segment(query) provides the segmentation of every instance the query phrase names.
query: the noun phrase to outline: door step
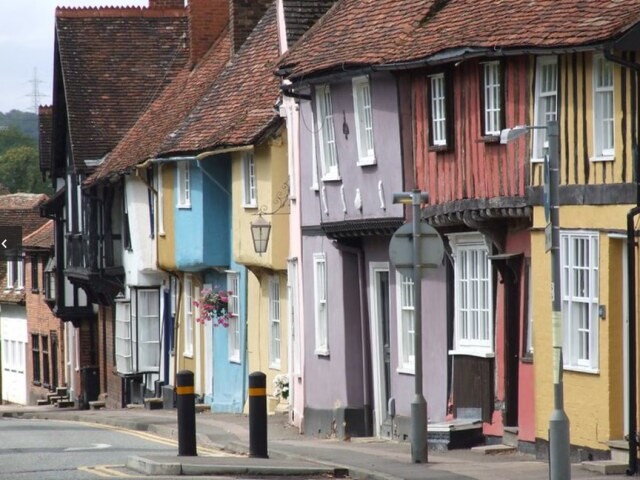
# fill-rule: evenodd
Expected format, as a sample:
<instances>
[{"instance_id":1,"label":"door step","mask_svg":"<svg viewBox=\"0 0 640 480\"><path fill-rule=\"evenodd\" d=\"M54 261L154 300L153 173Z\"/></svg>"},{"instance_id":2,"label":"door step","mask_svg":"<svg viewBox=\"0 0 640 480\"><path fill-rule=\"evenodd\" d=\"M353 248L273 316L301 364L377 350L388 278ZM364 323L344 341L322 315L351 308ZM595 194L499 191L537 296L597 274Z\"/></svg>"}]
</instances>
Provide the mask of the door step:
<instances>
[{"instance_id":1,"label":"door step","mask_svg":"<svg viewBox=\"0 0 640 480\"><path fill-rule=\"evenodd\" d=\"M440 450L463 449L470 448L484 443L484 436L482 430L482 420L458 419L448 421L428 424L427 429L428 448L435 450Z\"/></svg>"},{"instance_id":2,"label":"door step","mask_svg":"<svg viewBox=\"0 0 640 480\"><path fill-rule=\"evenodd\" d=\"M484 445L473 447L472 446L471 451L476 453L488 455L494 455L509 454L517 452L517 448L510 445L498 444L493 445Z\"/></svg>"},{"instance_id":3,"label":"door step","mask_svg":"<svg viewBox=\"0 0 640 480\"><path fill-rule=\"evenodd\" d=\"M624 463L614 460L601 460L599 461L586 461L581 463L582 468L589 471L598 473L606 475L620 475L625 474L628 468L628 464Z\"/></svg>"},{"instance_id":4,"label":"door step","mask_svg":"<svg viewBox=\"0 0 640 480\"><path fill-rule=\"evenodd\" d=\"M503 429L503 433L502 442L505 445L511 446L517 449L518 447L518 427L505 426Z\"/></svg>"}]
</instances>

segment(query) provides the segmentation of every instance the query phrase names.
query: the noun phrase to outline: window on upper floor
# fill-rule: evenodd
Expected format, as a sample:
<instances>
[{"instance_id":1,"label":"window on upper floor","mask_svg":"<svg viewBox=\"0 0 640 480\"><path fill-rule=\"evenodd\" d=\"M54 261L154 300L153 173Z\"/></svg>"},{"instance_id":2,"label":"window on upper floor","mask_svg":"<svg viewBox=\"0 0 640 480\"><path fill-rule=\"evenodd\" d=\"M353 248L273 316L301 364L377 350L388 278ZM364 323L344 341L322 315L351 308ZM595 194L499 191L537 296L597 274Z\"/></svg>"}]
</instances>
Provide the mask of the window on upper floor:
<instances>
[{"instance_id":1,"label":"window on upper floor","mask_svg":"<svg viewBox=\"0 0 640 480\"><path fill-rule=\"evenodd\" d=\"M373 119L370 82L368 77L363 76L352 79L354 108L358 154L358 165L372 165L376 163L374 151Z\"/></svg>"},{"instance_id":2,"label":"window on upper floor","mask_svg":"<svg viewBox=\"0 0 640 480\"><path fill-rule=\"evenodd\" d=\"M243 187L244 192L244 207L256 208L257 204L256 189L256 184L255 161L253 152L244 152L242 156Z\"/></svg>"},{"instance_id":3,"label":"window on upper floor","mask_svg":"<svg viewBox=\"0 0 640 480\"><path fill-rule=\"evenodd\" d=\"M181 161L177 163L178 179L178 208L191 208L191 193L190 189L191 185L190 170L190 165L188 161Z\"/></svg>"},{"instance_id":4,"label":"window on upper floor","mask_svg":"<svg viewBox=\"0 0 640 480\"><path fill-rule=\"evenodd\" d=\"M24 262L23 258L14 258L7 260L7 273L6 277L7 281L6 288L9 289L24 289Z\"/></svg>"},{"instance_id":5,"label":"window on upper floor","mask_svg":"<svg viewBox=\"0 0 640 480\"><path fill-rule=\"evenodd\" d=\"M493 339L492 270L487 246L481 234L470 233L468 234L453 234L449 236L454 264L454 353L486 357L493 355Z\"/></svg>"},{"instance_id":6,"label":"window on upper floor","mask_svg":"<svg viewBox=\"0 0 640 480\"><path fill-rule=\"evenodd\" d=\"M414 374L415 370L415 354L414 347L415 325L414 283L411 277L397 273L396 278L396 289L398 312L398 351L399 355L398 362L398 372Z\"/></svg>"},{"instance_id":7,"label":"window on upper floor","mask_svg":"<svg viewBox=\"0 0 640 480\"><path fill-rule=\"evenodd\" d=\"M32 369L33 376L32 379L33 384L37 385L41 385L41 372L40 353L40 349L39 342L40 338L39 334L31 334L32 363L33 368Z\"/></svg>"},{"instance_id":8,"label":"window on upper floor","mask_svg":"<svg viewBox=\"0 0 640 480\"><path fill-rule=\"evenodd\" d=\"M557 89L558 81L557 56L542 56L537 58L536 63L536 76L534 113L536 126L546 126L548 122L557 119L557 98L558 94ZM548 152L548 142L546 129L542 128L537 128L533 130L533 150L532 161L537 162L543 161Z\"/></svg>"},{"instance_id":9,"label":"window on upper floor","mask_svg":"<svg viewBox=\"0 0 640 480\"><path fill-rule=\"evenodd\" d=\"M162 164L158 164L157 169L156 181L157 195L157 223L158 233L161 237L165 235L164 220L164 199L163 176L163 169Z\"/></svg>"},{"instance_id":10,"label":"window on upper floor","mask_svg":"<svg viewBox=\"0 0 640 480\"><path fill-rule=\"evenodd\" d=\"M481 63L482 69L482 102L483 106L482 125L482 134L485 136L499 136L504 124L503 118L504 112L503 100L502 67L499 61Z\"/></svg>"},{"instance_id":11,"label":"window on upper floor","mask_svg":"<svg viewBox=\"0 0 640 480\"><path fill-rule=\"evenodd\" d=\"M560 237L562 316L564 323L564 367L593 371L598 370L598 348L599 270L598 266L599 258L599 237L597 232L581 231L562 231Z\"/></svg>"},{"instance_id":12,"label":"window on upper floor","mask_svg":"<svg viewBox=\"0 0 640 480\"><path fill-rule=\"evenodd\" d=\"M603 55L595 55L593 61L593 93L594 155L593 160L609 160L613 159L615 146L614 137L614 85L613 64L605 59Z\"/></svg>"},{"instance_id":13,"label":"window on upper floor","mask_svg":"<svg viewBox=\"0 0 640 480\"><path fill-rule=\"evenodd\" d=\"M446 73L442 72L427 76L427 84L428 98L427 105L429 128L429 145L436 150L447 148L451 148L453 144L452 121L452 110L450 106L451 99L448 96L448 86L447 88L448 76Z\"/></svg>"},{"instance_id":14,"label":"window on upper floor","mask_svg":"<svg viewBox=\"0 0 640 480\"><path fill-rule=\"evenodd\" d=\"M327 268L326 255L323 253L314 253L313 257L314 287L314 305L315 327L315 353L318 355L329 355L328 330L327 274Z\"/></svg>"},{"instance_id":15,"label":"window on upper floor","mask_svg":"<svg viewBox=\"0 0 640 480\"><path fill-rule=\"evenodd\" d=\"M240 363L241 337L240 304L239 299L240 277L238 272L230 271L227 274L227 284L228 296L229 324L227 329L228 333L228 355L229 361L236 363Z\"/></svg>"},{"instance_id":16,"label":"window on upper floor","mask_svg":"<svg viewBox=\"0 0 640 480\"><path fill-rule=\"evenodd\" d=\"M39 258L35 256L30 257L31 273L31 289L33 293L37 293L39 290Z\"/></svg>"},{"instance_id":17,"label":"window on upper floor","mask_svg":"<svg viewBox=\"0 0 640 480\"><path fill-rule=\"evenodd\" d=\"M337 151L336 147L334 123L333 117L331 91L329 85L321 85L316 87L315 91L316 95L316 103L317 125L319 153L320 164L323 181L339 180L339 173Z\"/></svg>"}]
</instances>

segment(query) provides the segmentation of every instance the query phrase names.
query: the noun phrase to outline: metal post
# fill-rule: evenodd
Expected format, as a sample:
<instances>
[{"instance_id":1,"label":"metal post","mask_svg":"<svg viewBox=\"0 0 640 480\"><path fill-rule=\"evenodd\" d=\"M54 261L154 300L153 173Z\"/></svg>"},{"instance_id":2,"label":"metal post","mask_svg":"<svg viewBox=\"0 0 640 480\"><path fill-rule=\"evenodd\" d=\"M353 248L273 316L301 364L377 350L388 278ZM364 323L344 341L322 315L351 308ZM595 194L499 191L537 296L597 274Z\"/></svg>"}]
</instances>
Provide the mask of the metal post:
<instances>
[{"instance_id":1,"label":"metal post","mask_svg":"<svg viewBox=\"0 0 640 480\"><path fill-rule=\"evenodd\" d=\"M197 456L196 435L195 406L194 373L188 370L182 370L176 374L176 379L178 438L178 444L179 456Z\"/></svg>"},{"instance_id":2,"label":"metal post","mask_svg":"<svg viewBox=\"0 0 640 480\"><path fill-rule=\"evenodd\" d=\"M554 409L549 420L550 468L550 480L570 480L571 476L570 461L570 445L569 420L564 410L563 399L563 371L561 293L560 246L559 217L559 130L557 121L548 121L547 126L547 132L549 143L549 197L551 232L552 301L552 341L553 353Z\"/></svg>"},{"instance_id":3,"label":"metal post","mask_svg":"<svg viewBox=\"0 0 640 480\"><path fill-rule=\"evenodd\" d=\"M248 456L258 458L268 458L267 437L267 414L266 391L266 375L261 372L254 372L249 375L249 434L250 452Z\"/></svg>"},{"instance_id":4,"label":"metal post","mask_svg":"<svg viewBox=\"0 0 640 480\"><path fill-rule=\"evenodd\" d=\"M428 202L428 195L416 189L411 192L412 218L413 244L413 283L414 305L414 357L415 361L414 374L415 394L411 406L412 421L411 426L411 450L413 463L428 463L427 436L427 403L423 394L422 329L421 261L420 254L420 204Z\"/></svg>"}]
</instances>

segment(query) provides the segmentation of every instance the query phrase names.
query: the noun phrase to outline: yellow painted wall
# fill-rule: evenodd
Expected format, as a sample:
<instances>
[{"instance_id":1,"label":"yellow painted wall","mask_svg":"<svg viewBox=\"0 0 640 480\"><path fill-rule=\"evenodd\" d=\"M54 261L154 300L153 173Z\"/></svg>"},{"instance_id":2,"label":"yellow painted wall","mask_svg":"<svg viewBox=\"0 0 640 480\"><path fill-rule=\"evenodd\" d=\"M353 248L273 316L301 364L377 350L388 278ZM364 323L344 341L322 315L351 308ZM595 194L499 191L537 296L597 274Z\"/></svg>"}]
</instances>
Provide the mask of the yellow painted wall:
<instances>
[{"instance_id":1,"label":"yellow painted wall","mask_svg":"<svg viewBox=\"0 0 640 480\"><path fill-rule=\"evenodd\" d=\"M254 272L250 272L248 276L248 360L249 372L261 371L267 375L267 394L271 395L273 388L273 378L278 374L288 372L288 353L287 292L286 271L275 271L258 269ZM269 355L270 341L270 281L274 275L278 277L280 289L280 364L279 369L271 364Z\"/></svg>"},{"instance_id":2,"label":"yellow painted wall","mask_svg":"<svg viewBox=\"0 0 640 480\"><path fill-rule=\"evenodd\" d=\"M637 106L632 103L631 90L636 89L634 72L629 69L614 65L614 92L615 148L614 161L598 162L590 161L594 155L593 110L593 75L592 70L593 52L582 52L558 56L559 83L558 87L560 94L558 109L560 113L559 120L561 155L561 185L584 184L623 183L632 181L633 169L632 159L633 138L632 119L637 117ZM533 185L542 185L542 164L531 165L531 180ZM531 74L532 92L535 78Z\"/></svg>"},{"instance_id":3,"label":"yellow painted wall","mask_svg":"<svg viewBox=\"0 0 640 480\"><path fill-rule=\"evenodd\" d=\"M599 302L607 308L606 318L598 320L599 336L599 373L588 373L564 370L564 389L565 409L570 421L570 444L604 450L608 448L606 442L611 439L620 439L622 435L622 302L624 293L622 287L622 247L624 240L611 238L608 232L624 230L626 223L626 213L631 206L566 206L560 208L560 228L579 228L599 231ZM534 209L534 228L532 232L532 308L534 340L534 363L536 383L536 437L547 439L548 425L553 406L552 346L551 318L551 257L545 251L544 231L540 229L544 223L544 212L540 206Z\"/></svg>"},{"instance_id":4,"label":"yellow painted wall","mask_svg":"<svg viewBox=\"0 0 640 480\"><path fill-rule=\"evenodd\" d=\"M162 165L162 183L163 193L162 197L164 224L164 235L158 234L158 259L159 267L166 270L174 271L176 267L175 258L175 232L174 211L175 205L174 196L175 174L176 171L174 163L167 163Z\"/></svg>"},{"instance_id":5,"label":"yellow painted wall","mask_svg":"<svg viewBox=\"0 0 640 480\"><path fill-rule=\"evenodd\" d=\"M272 225L267 252L261 255L255 253L250 228L251 221L255 219L261 206L269 213L276 210L282 198L286 199L288 194L287 183L288 175L286 131L269 141L255 146L254 152L255 170L257 186L257 208L244 208L242 200L244 196L243 183L242 152L233 153L232 172L232 192L234 200L232 212L233 232L233 255L238 263L285 271L289 246L289 208L287 204L275 214L262 216Z\"/></svg>"}]
</instances>

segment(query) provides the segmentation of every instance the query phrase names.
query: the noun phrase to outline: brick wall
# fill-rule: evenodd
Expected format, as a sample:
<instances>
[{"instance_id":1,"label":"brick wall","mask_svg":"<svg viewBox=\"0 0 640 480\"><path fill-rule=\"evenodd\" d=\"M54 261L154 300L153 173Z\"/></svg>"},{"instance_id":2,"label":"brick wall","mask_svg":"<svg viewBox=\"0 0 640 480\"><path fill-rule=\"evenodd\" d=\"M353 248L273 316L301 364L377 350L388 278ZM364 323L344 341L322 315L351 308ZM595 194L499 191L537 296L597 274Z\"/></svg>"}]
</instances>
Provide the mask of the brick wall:
<instances>
[{"instance_id":1,"label":"brick wall","mask_svg":"<svg viewBox=\"0 0 640 480\"><path fill-rule=\"evenodd\" d=\"M269 6L273 3L272 0L229 0L230 5L231 23L231 32L233 44L233 53L237 52L251 32L265 13Z\"/></svg>"},{"instance_id":2,"label":"brick wall","mask_svg":"<svg viewBox=\"0 0 640 480\"><path fill-rule=\"evenodd\" d=\"M191 64L195 65L208 50L213 43L219 36L225 28L229 20L229 4L228 0L189 0L189 27L191 47Z\"/></svg>"},{"instance_id":3,"label":"brick wall","mask_svg":"<svg viewBox=\"0 0 640 480\"><path fill-rule=\"evenodd\" d=\"M42 276L47 257L41 256L26 256L25 261L25 296L28 336L28 343L26 355L27 365L28 404L36 404L38 399L46 398L46 394L58 387L67 386L64 364L65 347L64 338L64 323L54 315L44 300L43 280ZM34 370L32 350L32 334L37 334L40 339L39 352L40 366L40 384L34 384ZM47 336L48 348L48 361L50 386L42 385L44 375L42 335ZM32 265L34 261L37 265L37 288L33 288ZM57 355L53 352L52 343L54 333L57 338ZM57 384L54 385L54 380L57 375Z\"/></svg>"},{"instance_id":4,"label":"brick wall","mask_svg":"<svg viewBox=\"0 0 640 480\"><path fill-rule=\"evenodd\" d=\"M99 313L99 327L101 382L101 393L105 401L108 408L120 408L122 396L122 379L116 372L114 347L115 325L115 310L111 307L107 307L101 306Z\"/></svg>"}]
</instances>

